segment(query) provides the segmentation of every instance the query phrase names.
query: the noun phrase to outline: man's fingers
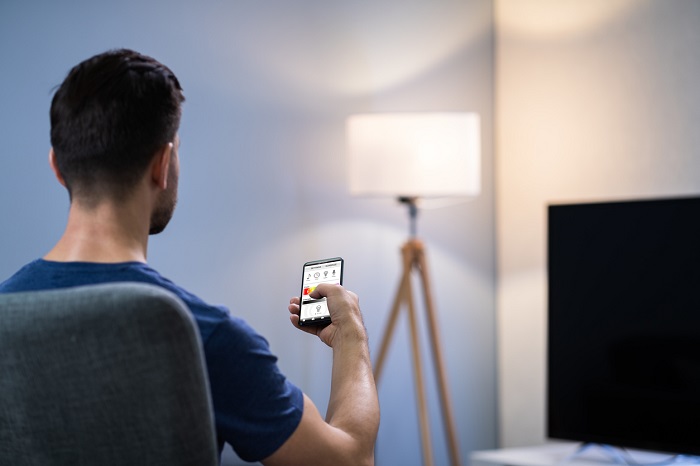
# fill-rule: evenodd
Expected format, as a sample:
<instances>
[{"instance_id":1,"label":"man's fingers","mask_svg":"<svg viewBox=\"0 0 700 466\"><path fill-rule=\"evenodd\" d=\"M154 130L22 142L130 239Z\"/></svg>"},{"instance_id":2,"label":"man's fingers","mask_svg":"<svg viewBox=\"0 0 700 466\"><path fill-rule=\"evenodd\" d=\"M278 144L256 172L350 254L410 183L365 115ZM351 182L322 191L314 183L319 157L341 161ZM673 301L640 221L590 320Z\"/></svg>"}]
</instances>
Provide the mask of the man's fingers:
<instances>
[{"instance_id":1,"label":"man's fingers","mask_svg":"<svg viewBox=\"0 0 700 466\"><path fill-rule=\"evenodd\" d=\"M333 290L341 286L336 284L323 283L319 284L309 296L314 299L317 299L323 297L327 297L329 293Z\"/></svg>"},{"instance_id":2,"label":"man's fingers","mask_svg":"<svg viewBox=\"0 0 700 466\"><path fill-rule=\"evenodd\" d=\"M297 304L291 303L288 307L289 312L292 314L298 315L300 312L300 306Z\"/></svg>"}]
</instances>

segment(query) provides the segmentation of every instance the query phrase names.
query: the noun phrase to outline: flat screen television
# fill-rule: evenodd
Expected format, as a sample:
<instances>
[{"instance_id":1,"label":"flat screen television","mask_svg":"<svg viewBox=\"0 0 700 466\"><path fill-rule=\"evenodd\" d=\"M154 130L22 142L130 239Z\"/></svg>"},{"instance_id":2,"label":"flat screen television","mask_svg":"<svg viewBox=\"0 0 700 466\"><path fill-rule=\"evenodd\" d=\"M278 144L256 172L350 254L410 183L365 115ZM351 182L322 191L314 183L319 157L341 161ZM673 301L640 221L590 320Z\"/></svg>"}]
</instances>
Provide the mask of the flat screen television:
<instances>
[{"instance_id":1,"label":"flat screen television","mask_svg":"<svg viewBox=\"0 0 700 466\"><path fill-rule=\"evenodd\" d=\"M700 197L649 200L549 205L548 210L548 264L547 431L550 438L700 456Z\"/></svg>"}]
</instances>

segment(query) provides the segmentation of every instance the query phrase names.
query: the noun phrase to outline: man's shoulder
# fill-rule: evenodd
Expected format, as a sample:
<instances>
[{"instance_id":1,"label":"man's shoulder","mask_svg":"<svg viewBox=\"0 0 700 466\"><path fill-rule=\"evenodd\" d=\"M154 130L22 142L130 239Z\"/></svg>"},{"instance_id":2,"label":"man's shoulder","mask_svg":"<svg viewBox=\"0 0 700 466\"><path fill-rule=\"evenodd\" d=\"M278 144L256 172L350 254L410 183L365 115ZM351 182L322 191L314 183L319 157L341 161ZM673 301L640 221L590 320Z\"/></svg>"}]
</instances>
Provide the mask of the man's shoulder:
<instances>
[{"instance_id":1,"label":"man's shoulder","mask_svg":"<svg viewBox=\"0 0 700 466\"><path fill-rule=\"evenodd\" d=\"M164 288L177 296L188 306L199 326L203 340L207 339L220 323L230 319L229 310L223 306L212 305L162 275L148 264L139 262L105 263L83 262L60 262L37 259L19 269L16 273L0 284L0 293L35 291L120 282L134 282L151 284Z\"/></svg>"},{"instance_id":2,"label":"man's shoulder","mask_svg":"<svg viewBox=\"0 0 700 466\"><path fill-rule=\"evenodd\" d=\"M8 278L0 283L0 293L7 293L39 290L44 288L37 281L37 269L41 267L42 260L38 259L28 263L19 269L12 275Z\"/></svg>"}]
</instances>

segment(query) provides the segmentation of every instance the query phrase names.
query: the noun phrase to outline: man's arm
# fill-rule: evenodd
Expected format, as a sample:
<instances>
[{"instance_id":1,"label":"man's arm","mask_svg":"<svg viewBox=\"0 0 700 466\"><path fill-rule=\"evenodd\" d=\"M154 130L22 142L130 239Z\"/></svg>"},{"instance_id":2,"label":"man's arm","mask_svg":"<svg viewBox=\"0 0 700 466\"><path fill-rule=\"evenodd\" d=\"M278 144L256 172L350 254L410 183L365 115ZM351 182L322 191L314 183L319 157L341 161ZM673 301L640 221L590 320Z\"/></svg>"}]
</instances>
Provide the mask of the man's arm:
<instances>
[{"instance_id":1,"label":"man's arm","mask_svg":"<svg viewBox=\"0 0 700 466\"><path fill-rule=\"evenodd\" d=\"M330 397L325 421L311 400L304 394L304 410L299 426L286 442L274 453L262 462L267 466L288 465L330 465L334 466L349 465L357 466L374 464L374 449L379 423L379 407L376 388L373 376L366 333L359 307L357 296L338 285L320 284L312 294L313 298L327 297L332 323L325 327L299 327L299 297L292 298L289 308L293 325L308 333L315 334L334 351Z\"/></svg>"}]
</instances>

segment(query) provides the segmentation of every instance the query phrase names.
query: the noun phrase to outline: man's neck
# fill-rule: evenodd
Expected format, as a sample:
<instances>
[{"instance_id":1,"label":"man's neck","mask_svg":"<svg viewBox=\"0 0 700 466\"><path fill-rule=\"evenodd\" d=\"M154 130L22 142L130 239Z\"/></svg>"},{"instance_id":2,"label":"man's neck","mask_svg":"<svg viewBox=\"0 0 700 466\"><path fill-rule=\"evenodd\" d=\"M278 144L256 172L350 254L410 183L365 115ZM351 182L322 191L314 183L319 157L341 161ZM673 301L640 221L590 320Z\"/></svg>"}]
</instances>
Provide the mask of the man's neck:
<instances>
[{"instance_id":1,"label":"man's neck","mask_svg":"<svg viewBox=\"0 0 700 466\"><path fill-rule=\"evenodd\" d=\"M147 252L149 219L139 206L127 204L117 205L110 203L103 203L93 208L86 208L73 201L70 209L67 225L63 235L55 246L44 258L51 261L68 262L78 261L85 262L111 263L136 261L146 263Z\"/></svg>"}]
</instances>

